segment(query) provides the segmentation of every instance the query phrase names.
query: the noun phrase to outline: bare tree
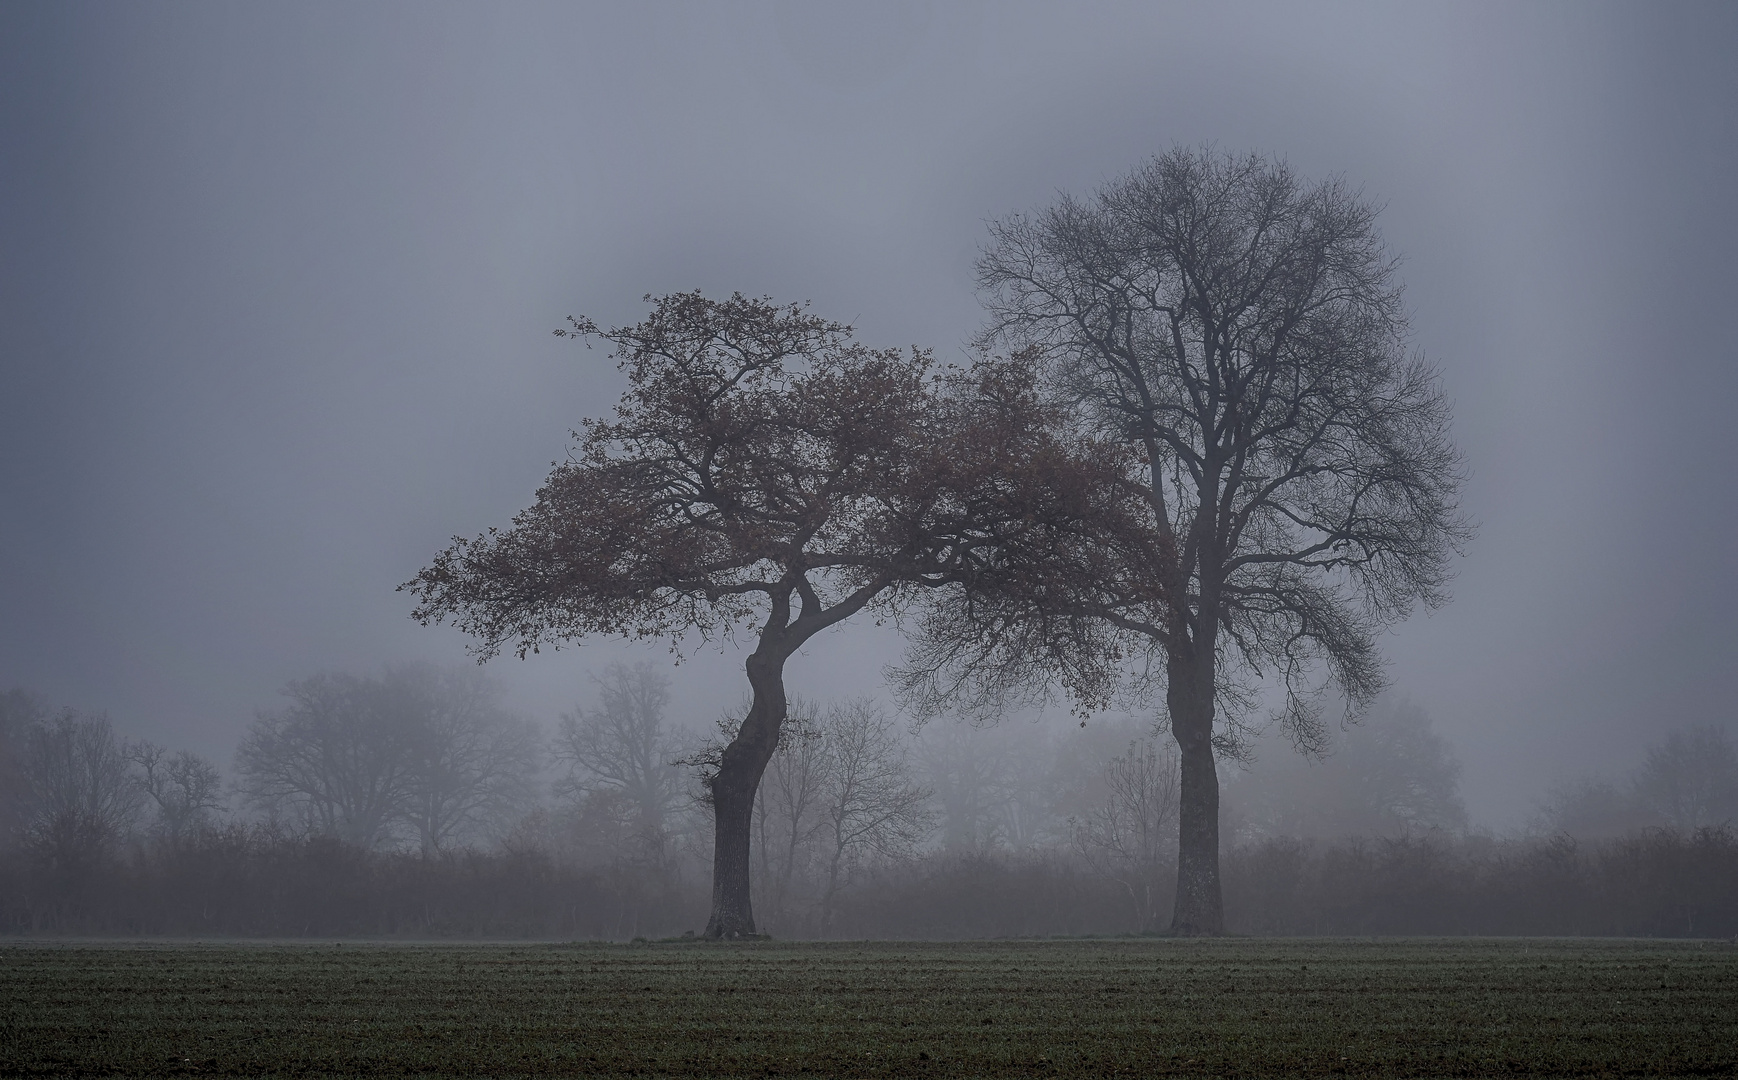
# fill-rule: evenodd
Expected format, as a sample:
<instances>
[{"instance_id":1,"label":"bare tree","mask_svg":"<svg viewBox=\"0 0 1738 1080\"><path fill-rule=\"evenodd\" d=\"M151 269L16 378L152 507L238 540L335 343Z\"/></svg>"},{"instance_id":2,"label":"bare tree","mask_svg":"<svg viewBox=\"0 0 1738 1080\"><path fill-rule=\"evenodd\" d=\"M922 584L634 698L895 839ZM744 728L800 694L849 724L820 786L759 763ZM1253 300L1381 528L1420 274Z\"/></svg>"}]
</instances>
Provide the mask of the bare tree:
<instances>
[{"instance_id":1,"label":"bare tree","mask_svg":"<svg viewBox=\"0 0 1738 1080\"><path fill-rule=\"evenodd\" d=\"M814 855L814 843L827 826L822 807L830 777L830 766L817 707L811 702L793 696L778 745L762 779L756 805L755 821L761 882L768 895L771 925L779 925L792 914L798 884L805 876Z\"/></svg>"},{"instance_id":2,"label":"bare tree","mask_svg":"<svg viewBox=\"0 0 1738 1080\"><path fill-rule=\"evenodd\" d=\"M924 782L932 791L939 817L941 847L946 851L983 853L997 846L1002 839L1001 805L1007 796L1007 758L1000 746L985 746L970 739L964 724L930 724L921 733L917 753Z\"/></svg>"},{"instance_id":3,"label":"bare tree","mask_svg":"<svg viewBox=\"0 0 1738 1080\"><path fill-rule=\"evenodd\" d=\"M1264 837L1336 838L1371 834L1391 837L1434 830L1461 831L1467 826L1467 814L1459 792L1460 763L1447 741L1434 732L1429 714L1413 702L1384 698L1369 709L1359 722L1332 736L1320 754L1253 770L1246 781L1233 785L1233 804L1248 820L1253 831Z\"/></svg>"},{"instance_id":4,"label":"bare tree","mask_svg":"<svg viewBox=\"0 0 1738 1080\"><path fill-rule=\"evenodd\" d=\"M410 764L406 794L397 815L413 827L423 856L434 855L457 841L477 837L506 828L533 800L533 778L539 767L542 738L536 723L511 714L503 705L500 685L475 670L442 670L424 664L388 669L379 689L386 708L398 713L392 726L406 732Z\"/></svg>"},{"instance_id":5,"label":"bare tree","mask_svg":"<svg viewBox=\"0 0 1738 1080\"><path fill-rule=\"evenodd\" d=\"M1111 584L1036 596L1033 611L1096 619L1123 635L1127 650L1151 649L1162 671L1167 717L1181 756L1178 878L1173 931L1210 935L1222 931L1216 753L1237 753L1259 680L1272 678L1283 691L1282 725L1302 748L1321 741L1320 672L1358 708L1382 687L1375 634L1417 604L1443 603L1450 559L1471 533L1457 510L1460 460L1448 437L1450 413L1433 368L1411 353L1395 264L1375 230L1376 207L1340 180L1306 185L1280 161L1178 149L1107 185L1091 200L1066 197L1045 211L998 221L978 266L992 320L985 339L1045 350L1058 388L1106 438L1119 440L1138 455L1158 555L1147 564L1096 575ZM1146 595L1124 595L1119 586L1157 579Z\"/></svg>"},{"instance_id":6,"label":"bare tree","mask_svg":"<svg viewBox=\"0 0 1738 1080\"><path fill-rule=\"evenodd\" d=\"M821 811L827 851L826 878L820 904L822 936L829 935L837 900L867 856L907 857L934 829L927 805L930 793L912 782L905 747L891 719L869 699L857 699L828 708L822 719L819 732L827 768Z\"/></svg>"},{"instance_id":7,"label":"bare tree","mask_svg":"<svg viewBox=\"0 0 1738 1080\"><path fill-rule=\"evenodd\" d=\"M412 836L427 856L456 839L505 824L528 799L541 741L535 726L501 707L499 686L478 672L445 671L425 664L389 668L380 678L328 674L290 683L284 691L291 704L278 712L262 714L245 735L236 756L239 784L248 800L275 813L291 813L310 831L372 849Z\"/></svg>"},{"instance_id":8,"label":"bare tree","mask_svg":"<svg viewBox=\"0 0 1738 1080\"><path fill-rule=\"evenodd\" d=\"M48 708L37 696L22 688L13 688L0 694L0 849L22 840L30 811L30 787L27 770L28 732L48 717Z\"/></svg>"},{"instance_id":9,"label":"bare tree","mask_svg":"<svg viewBox=\"0 0 1738 1080\"><path fill-rule=\"evenodd\" d=\"M1429 714L1414 702L1399 700L1377 704L1347 736L1344 750L1334 757L1349 775L1345 788L1356 793L1359 815L1378 829L1388 833L1428 830L1465 830L1468 816L1458 788L1463 766L1447 741L1434 732Z\"/></svg>"},{"instance_id":10,"label":"bare tree","mask_svg":"<svg viewBox=\"0 0 1738 1080\"><path fill-rule=\"evenodd\" d=\"M50 721L35 724L26 731L25 772L29 788L30 816L27 827L28 842L53 864L69 870L84 866L111 850L135 825L145 797L131 772L129 761L106 716L86 716L65 708Z\"/></svg>"},{"instance_id":11,"label":"bare tree","mask_svg":"<svg viewBox=\"0 0 1738 1080\"><path fill-rule=\"evenodd\" d=\"M1738 751L1725 731L1710 724L1673 732L1649 750L1632 783L1636 801L1657 820L1687 833L1699 828L1731 824L1738 819Z\"/></svg>"},{"instance_id":12,"label":"bare tree","mask_svg":"<svg viewBox=\"0 0 1738 1080\"><path fill-rule=\"evenodd\" d=\"M1162 893L1161 875L1175 856L1175 823L1179 778L1176 752L1149 739L1137 739L1129 743L1126 753L1112 758L1103 769L1106 799L1075 827L1074 845L1096 871L1123 886L1135 907L1140 930L1154 931Z\"/></svg>"},{"instance_id":13,"label":"bare tree","mask_svg":"<svg viewBox=\"0 0 1738 1080\"><path fill-rule=\"evenodd\" d=\"M1553 785L1537 805L1533 825L1537 831L1588 840L1616 837L1645 827L1651 822L1647 810L1639 804L1631 785L1627 787L1600 776L1581 776Z\"/></svg>"},{"instance_id":14,"label":"bare tree","mask_svg":"<svg viewBox=\"0 0 1738 1080\"><path fill-rule=\"evenodd\" d=\"M236 755L239 788L250 802L275 814L290 813L312 834L333 837L368 849L389 842L394 821L415 791L413 733L401 712L387 707L380 687L371 680L338 673L290 682L283 691L290 704L277 712L261 713L245 734Z\"/></svg>"},{"instance_id":15,"label":"bare tree","mask_svg":"<svg viewBox=\"0 0 1738 1080\"><path fill-rule=\"evenodd\" d=\"M141 789L157 809L157 828L161 836L172 845L181 843L208 825L213 815L222 811L221 778L215 765L196 754L186 751L171 754L164 748L147 740L126 745L125 754L138 769Z\"/></svg>"},{"instance_id":16,"label":"bare tree","mask_svg":"<svg viewBox=\"0 0 1738 1080\"><path fill-rule=\"evenodd\" d=\"M577 709L563 717L554 741L555 758L567 766L568 774L557 783L557 795L577 800L602 790L611 793L633 816L627 827L654 864L663 864L668 856L669 819L684 801L683 772L678 762L687 747L667 721L671 681L645 661L633 664L611 663L594 681L598 690L598 707Z\"/></svg>"},{"instance_id":17,"label":"bare tree","mask_svg":"<svg viewBox=\"0 0 1738 1080\"><path fill-rule=\"evenodd\" d=\"M1050 770L1054 764L1054 746L1027 726L1003 725L979 727L956 720L926 724L915 746L916 767L931 794L943 849L961 853L984 854L997 849L1024 850L1050 838L1055 826Z\"/></svg>"},{"instance_id":18,"label":"bare tree","mask_svg":"<svg viewBox=\"0 0 1738 1080\"><path fill-rule=\"evenodd\" d=\"M870 700L854 700L822 708L793 697L781 739L761 781L754 820L760 885L771 925L785 924L801 906L818 914L820 934L829 934L839 898L868 859L905 857L934 829L927 805L929 792L912 782L905 747L893 722ZM690 759L696 765L713 768L723 746L716 745ZM728 717L721 725L727 737L734 724Z\"/></svg>"},{"instance_id":19,"label":"bare tree","mask_svg":"<svg viewBox=\"0 0 1738 1080\"><path fill-rule=\"evenodd\" d=\"M603 330L588 320L573 320L573 335L610 341L630 383L611 421L586 420L573 459L557 465L532 506L507 530L456 541L405 587L419 597L413 616L426 624L449 619L476 638L485 658L510 643L520 654L601 633L629 637L752 634L754 647L745 664L753 702L708 780L714 817L713 902L707 937L739 937L756 932L750 897L752 820L757 790L787 716L784 665L810 637L866 609L895 615L921 591L952 582L1007 541L1091 510L1100 457L1061 435L1032 390L1029 364L985 361L970 372L938 381L928 353L869 350L850 341L850 328L738 295L719 303L695 293L662 297L641 325Z\"/></svg>"}]
</instances>

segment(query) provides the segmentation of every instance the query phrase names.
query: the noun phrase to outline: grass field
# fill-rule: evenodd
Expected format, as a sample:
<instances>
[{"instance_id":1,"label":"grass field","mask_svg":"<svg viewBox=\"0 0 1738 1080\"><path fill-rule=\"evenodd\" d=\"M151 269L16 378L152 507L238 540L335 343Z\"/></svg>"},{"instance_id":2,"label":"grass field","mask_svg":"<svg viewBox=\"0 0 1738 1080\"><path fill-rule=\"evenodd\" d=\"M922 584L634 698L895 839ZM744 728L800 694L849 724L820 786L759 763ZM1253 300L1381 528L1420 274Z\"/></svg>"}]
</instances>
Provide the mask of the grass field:
<instances>
[{"instance_id":1,"label":"grass field","mask_svg":"<svg viewBox=\"0 0 1738 1080\"><path fill-rule=\"evenodd\" d=\"M1030 942L813 944L493 945L269 944L0 945L0 1073L9 1076L841 1076L1728 1076L1738 1074L1738 946L1726 943L1559 940L1099 940Z\"/></svg>"}]
</instances>

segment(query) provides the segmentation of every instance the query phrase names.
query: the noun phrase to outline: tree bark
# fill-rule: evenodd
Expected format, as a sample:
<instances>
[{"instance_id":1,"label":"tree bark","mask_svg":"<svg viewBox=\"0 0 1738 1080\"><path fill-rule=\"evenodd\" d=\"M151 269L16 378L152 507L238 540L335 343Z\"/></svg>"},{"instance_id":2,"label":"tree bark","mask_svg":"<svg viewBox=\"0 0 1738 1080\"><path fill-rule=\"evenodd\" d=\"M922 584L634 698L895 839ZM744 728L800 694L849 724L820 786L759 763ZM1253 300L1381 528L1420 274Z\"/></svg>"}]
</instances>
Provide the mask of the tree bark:
<instances>
[{"instance_id":1,"label":"tree bark","mask_svg":"<svg viewBox=\"0 0 1738 1080\"><path fill-rule=\"evenodd\" d=\"M1219 860L1219 786L1212 742L1214 714L1214 667L1211 661L1196 664L1194 657L1177 657L1170 665L1167 699L1173 735L1180 749L1179 836L1177 885L1171 933L1180 936L1209 936L1223 934L1223 912Z\"/></svg>"},{"instance_id":2,"label":"tree bark","mask_svg":"<svg viewBox=\"0 0 1738 1080\"><path fill-rule=\"evenodd\" d=\"M736 737L723 751L718 769L710 784L715 817L712 912L703 937L726 940L757 936L752 910L750 859L753 811L760 778L775 752L788 705L782 678L785 653L764 642L747 660L746 667L753 694L751 707Z\"/></svg>"}]
</instances>

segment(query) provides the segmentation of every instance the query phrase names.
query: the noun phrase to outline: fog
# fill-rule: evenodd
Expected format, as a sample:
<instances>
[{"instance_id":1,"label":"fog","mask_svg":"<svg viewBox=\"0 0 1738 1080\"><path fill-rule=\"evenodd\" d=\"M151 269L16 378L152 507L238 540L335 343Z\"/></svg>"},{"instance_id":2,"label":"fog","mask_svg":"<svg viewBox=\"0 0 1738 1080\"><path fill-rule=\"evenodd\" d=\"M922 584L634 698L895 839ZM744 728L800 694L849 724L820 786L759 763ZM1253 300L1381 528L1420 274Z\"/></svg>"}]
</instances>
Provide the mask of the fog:
<instances>
[{"instance_id":1,"label":"fog","mask_svg":"<svg viewBox=\"0 0 1738 1080\"><path fill-rule=\"evenodd\" d=\"M1738 159L1738 13L1723 5L1391 5L1042 6L894 3L872 5L7 5L0 21L0 684L112 719L118 733L204 754L227 770L255 715L284 707L283 687L325 672L374 677L394 663L469 664L462 635L412 624L402 583L450 539L509 522L570 444L569 430L613 405L623 382L604 354L551 336L569 313L620 324L643 317L641 296L694 288L807 301L875 345L923 345L957 359L983 322L971 270L990 219L1090 189L1176 143L1274 153L1311 178L1340 173L1384 205L1380 227L1403 263L1416 346L1441 365L1469 475L1464 505L1479 526L1443 609L1399 624L1382 641L1396 698L1423 712L1457 764L1465 827L1525 831L1553 790L1595 773L1623 783L1670 731L1735 727L1738 573L1729 556L1738 515L1738 362L1728 314L1738 290L1738 214L1729 195ZM545 726L596 696L590 678L618 660L674 664L664 646L600 642L487 665L513 711ZM792 689L818 702L887 697L881 672L901 651L894 628L846 624L790 662ZM691 642L671 677L671 722L702 733L742 699L739 648ZM1057 708L983 741L1138 734L1150 716L1073 718ZM1273 741L1226 788L1312 767Z\"/></svg>"}]
</instances>

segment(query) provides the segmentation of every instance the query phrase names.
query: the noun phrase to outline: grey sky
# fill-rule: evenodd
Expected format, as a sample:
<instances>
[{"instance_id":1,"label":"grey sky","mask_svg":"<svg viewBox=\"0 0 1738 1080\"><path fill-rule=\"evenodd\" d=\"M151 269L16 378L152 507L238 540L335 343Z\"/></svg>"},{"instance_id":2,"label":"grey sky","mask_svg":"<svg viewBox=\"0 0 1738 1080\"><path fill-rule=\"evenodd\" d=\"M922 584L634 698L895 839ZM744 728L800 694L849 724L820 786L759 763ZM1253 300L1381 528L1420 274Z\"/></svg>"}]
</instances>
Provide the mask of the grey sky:
<instances>
[{"instance_id":1,"label":"grey sky","mask_svg":"<svg viewBox=\"0 0 1738 1080\"><path fill-rule=\"evenodd\" d=\"M1586 769L1620 769L1664 728L1733 719L1738 358L1731 324L1738 287L1738 9L1728 5L1037 5L880 3L844 5L0 4L0 682L112 715L123 730L226 758L242 728L288 678L413 658L462 661L458 635L414 626L393 590L451 536L502 523L526 503L580 417L607 409L621 385L605 358L550 336L568 312L637 321L641 294L699 287L812 300L818 313L856 322L865 341L958 350L980 321L970 270L987 219L1090 188L1178 141L1281 153L1308 176L1340 172L1386 203L1383 232L1403 255L1418 345L1443 366L1473 478L1465 501L1482 526L1445 610L1398 628L1386 644L1396 685L1429 710L1463 756L1474 819L1507 826L1550 779ZM632 650L609 645L492 666L525 710L546 719L588 693L584 673ZM889 634L851 627L792 664L792 683L812 693L875 689ZM710 651L678 671L680 707L704 722L741 693L735 656Z\"/></svg>"}]
</instances>

